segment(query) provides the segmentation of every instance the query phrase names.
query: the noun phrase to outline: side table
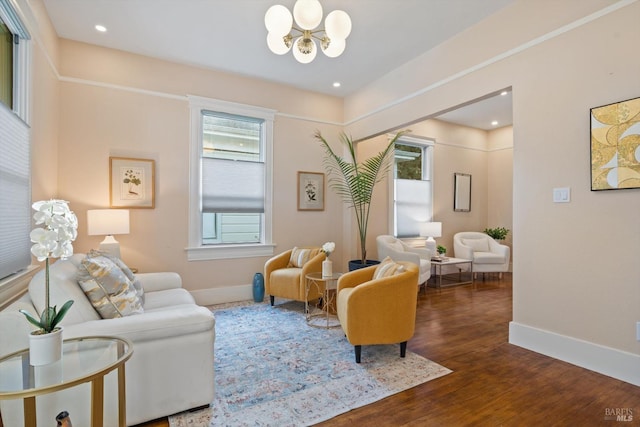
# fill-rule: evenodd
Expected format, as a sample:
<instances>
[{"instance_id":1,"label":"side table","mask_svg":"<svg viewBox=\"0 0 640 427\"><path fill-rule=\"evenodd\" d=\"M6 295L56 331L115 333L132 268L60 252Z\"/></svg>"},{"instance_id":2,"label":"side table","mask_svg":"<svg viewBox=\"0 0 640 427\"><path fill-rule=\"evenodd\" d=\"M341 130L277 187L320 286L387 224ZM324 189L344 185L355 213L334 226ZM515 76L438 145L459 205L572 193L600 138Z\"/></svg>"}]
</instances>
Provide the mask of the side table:
<instances>
[{"instance_id":1,"label":"side table","mask_svg":"<svg viewBox=\"0 0 640 427\"><path fill-rule=\"evenodd\" d=\"M336 314L331 314L331 307L335 305L336 300L337 282L342 273L335 273L330 276L324 276L319 272L315 273L306 274L305 314L307 323L311 326L324 328L328 329L340 326L339 321ZM310 306L307 298L310 292L311 286L315 286L318 292L322 295L323 303L321 308Z\"/></svg>"},{"instance_id":2,"label":"side table","mask_svg":"<svg viewBox=\"0 0 640 427\"><path fill-rule=\"evenodd\" d=\"M83 383L91 382L91 427L102 427L104 423L104 376L117 368L118 398L118 426L126 427L125 370L125 363L131 356L133 352L132 344L128 339L108 336L93 336L63 340L63 355L61 360L52 364L34 367L30 365L28 348L0 358L0 400L23 399L24 427L35 427L39 425L53 425L57 412L51 415L51 419L37 421L36 397L70 388ZM69 415L73 421L73 412Z\"/></svg>"},{"instance_id":3,"label":"side table","mask_svg":"<svg viewBox=\"0 0 640 427\"><path fill-rule=\"evenodd\" d=\"M439 288L443 286L442 282L444 274L442 272L442 266L456 266L458 269L458 281L453 280L445 284L445 286L452 286L456 285L469 284L473 283L473 264L472 260L450 257L443 260L434 260L432 257L431 264L434 274L432 275L433 279L432 286ZM462 278L463 272L461 266L468 266L468 271L469 277L467 281Z\"/></svg>"}]
</instances>

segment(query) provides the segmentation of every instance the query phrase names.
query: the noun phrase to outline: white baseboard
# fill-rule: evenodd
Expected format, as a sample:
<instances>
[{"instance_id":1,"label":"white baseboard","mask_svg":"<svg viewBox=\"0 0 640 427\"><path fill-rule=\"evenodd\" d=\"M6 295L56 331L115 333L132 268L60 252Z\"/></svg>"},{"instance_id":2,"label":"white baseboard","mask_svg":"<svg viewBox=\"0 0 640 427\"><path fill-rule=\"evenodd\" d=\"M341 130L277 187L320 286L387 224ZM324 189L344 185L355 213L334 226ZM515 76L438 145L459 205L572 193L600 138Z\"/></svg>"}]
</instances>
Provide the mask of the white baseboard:
<instances>
[{"instance_id":1,"label":"white baseboard","mask_svg":"<svg viewBox=\"0 0 640 427\"><path fill-rule=\"evenodd\" d=\"M626 382L640 387L640 355L618 350L589 342L521 324L514 322L510 322L509 329L509 343L588 369Z\"/></svg>"},{"instance_id":2,"label":"white baseboard","mask_svg":"<svg viewBox=\"0 0 640 427\"><path fill-rule=\"evenodd\" d=\"M251 284L229 287L214 288L190 291L195 300L198 305L206 306L224 303L252 300L253 298L253 289Z\"/></svg>"}]
</instances>

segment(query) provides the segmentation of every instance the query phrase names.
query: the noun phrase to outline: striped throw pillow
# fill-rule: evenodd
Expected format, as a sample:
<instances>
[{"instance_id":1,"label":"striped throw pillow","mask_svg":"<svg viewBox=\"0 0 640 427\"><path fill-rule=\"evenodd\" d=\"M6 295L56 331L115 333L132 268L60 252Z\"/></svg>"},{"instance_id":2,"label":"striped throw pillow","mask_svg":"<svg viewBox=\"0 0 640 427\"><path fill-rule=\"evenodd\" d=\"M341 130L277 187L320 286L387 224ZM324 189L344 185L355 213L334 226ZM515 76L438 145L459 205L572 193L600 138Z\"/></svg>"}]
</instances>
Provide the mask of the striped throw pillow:
<instances>
[{"instance_id":1,"label":"striped throw pillow","mask_svg":"<svg viewBox=\"0 0 640 427\"><path fill-rule=\"evenodd\" d=\"M301 268L311 259L316 256L320 252L320 248L302 248L294 247L292 251L288 267Z\"/></svg>"},{"instance_id":2,"label":"striped throw pillow","mask_svg":"<svg viewBox=\"0 0 640 427\"><path fill-rule=\"evenodd\" d=\"M396 263L388 256L377 266L373 276L373 280L392 276L400 273L404 271L404 266Z\"/></svg>"}]
</instances>

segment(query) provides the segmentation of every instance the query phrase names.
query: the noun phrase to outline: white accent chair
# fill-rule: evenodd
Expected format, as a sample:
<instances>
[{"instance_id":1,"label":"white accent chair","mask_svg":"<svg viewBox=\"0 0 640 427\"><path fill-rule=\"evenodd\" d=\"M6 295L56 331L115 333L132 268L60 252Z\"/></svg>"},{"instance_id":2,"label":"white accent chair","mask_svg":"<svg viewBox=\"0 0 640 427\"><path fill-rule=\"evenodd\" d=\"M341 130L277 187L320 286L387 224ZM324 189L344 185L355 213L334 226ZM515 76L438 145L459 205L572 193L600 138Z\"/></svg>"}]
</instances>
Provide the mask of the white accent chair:
<instances>
[{"instance_id":1,"label":"white accent chair","mask_svg":"<svg viewBox=\"0 0 640 427\"><path fill-rule=\"evenodd\" d=\"M508 246L501 244L486 234L481 232L460 232L455 234L453 239L454 245L454 256L457 258L469 259L473 261L473 269L474 275L479 272L484 273L497 272L502 279L502 273L509 271L510 253L510 249Z\"/></svg>"},{"instance_id":2,"label":"white accent chair","mask_svg":"<svg viewBox=\"0 0 640 427\"><path fill-rule=\"evenodd\" d=\"M421 285L427 282L431 275L431 260L432 254L431 250L423 248L415 248L408 245L401 240L389 235L381 235L376 238L378 257L381 261L388 256L395 262L405 261L413 263L419 267L419 271L418 284Z\"/></svg>"},{"instance_id":3,"label":"white accent chair","mask_svg":"<svg viewBox=\"0 0 640 427\"><path fill-rule=\"evenodd\" d=\"M215 319L211 311L196 304L191 294L183 288L180 276L175 273L149 273L136 275L144 290L144 313L111 319L102 319L93 307L76 280L79 265L85 255L77 254L66 260L59 260L50 266L51 305L61 306L66 300L73 299L74 303L61 323L64 339L86 336L108 335L128 338L133 344L133 354L125 365L126 389L126 425L137 424L194 408L210 404L214 397L214 355ZM33 276L27 293L0 312L0 355L6 355L28 347L32 327L18 310L23 308L35 315L44 307L44 270ZM37 411L38 425L51 425L57 413L64 409L70 413L74 425L90 426L90 387L85 384L60 392L38 397ZM4 426L23 426L22 400L2 400L0 410ZM105 415L117 415L117 393L115 371L105 377ZM115 425L113 418L104 425Z\"/></svg>"}]
</instances>

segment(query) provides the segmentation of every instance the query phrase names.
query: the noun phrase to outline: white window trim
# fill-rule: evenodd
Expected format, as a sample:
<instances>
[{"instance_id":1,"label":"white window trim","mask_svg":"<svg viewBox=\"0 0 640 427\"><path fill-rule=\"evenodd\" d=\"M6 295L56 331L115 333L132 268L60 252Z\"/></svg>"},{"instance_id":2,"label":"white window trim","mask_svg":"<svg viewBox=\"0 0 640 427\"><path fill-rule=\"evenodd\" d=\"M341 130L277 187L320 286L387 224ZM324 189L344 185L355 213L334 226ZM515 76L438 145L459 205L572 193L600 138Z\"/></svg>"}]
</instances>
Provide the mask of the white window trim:
<instances>
[{"instance_id":1,"label":"white window trim","mask_svg":"<svg viewBox=\"0 0 640 427\"><path fill-rule=\"evenodd\" d=\"M430 158L431 163L428 169L429 178L432 182L432 189L436 189L433 183L433 175L435 147L436 139L425 137L407 136L403 134L395 143L406 143L414 145L418 145L424 147L431 147L432 151ZM388 176L388 194L392 196L388 200L388 234L394 235L395 225L395 189L394 185L395 175L393 172ZM433 192L432 190L430 203L432 207L432 220L433 218ZM387 134L388 141L391 141L395 136L395 134ZM427 165L423 165L424 168Z\"/></svg>"},{"instance_id":2,"label":"white window trim","mask_svg":"<svg viewBox=\"0 0 640 427\"><path fill-rule=\"evenodd\" d=\"M195 261L269 256L273 255L275 246L272 242L272 229L273 157L273 124L276 111L269 109L196 96L188 95L191 127L190 144L189 199L189 234L187 252L187 261ZM200 160L202 149L202 110L221 112L249 117L261 118L265 120L263 128L265 173L265 205L263 235L262 243L248 244L218 245L202 245L201 173Z\"/></svg>"}]
</instances>

